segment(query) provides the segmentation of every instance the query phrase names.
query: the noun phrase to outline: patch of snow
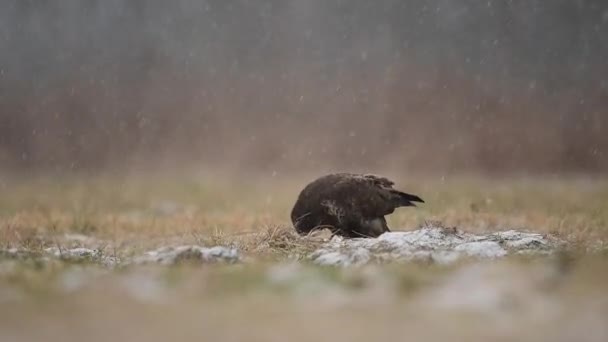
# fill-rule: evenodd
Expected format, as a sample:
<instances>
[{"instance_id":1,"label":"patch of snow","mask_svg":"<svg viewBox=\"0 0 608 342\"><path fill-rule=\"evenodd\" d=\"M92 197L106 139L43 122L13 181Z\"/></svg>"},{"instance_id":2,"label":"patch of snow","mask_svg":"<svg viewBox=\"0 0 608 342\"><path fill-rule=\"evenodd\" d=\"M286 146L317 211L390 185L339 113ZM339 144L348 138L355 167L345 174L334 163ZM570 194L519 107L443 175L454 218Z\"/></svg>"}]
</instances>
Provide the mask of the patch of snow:
<instances>
[{"instance_id":1,"label":"patch of snow","mask_svg":"<svg viewBox=\"0 0 608 342\"><path fill-rule=\"evenodd\" d=\"M362 247L355 247L350 253L346 255L338 251L334 252L316 251L319 253L315 258L315 262L321 265L336 265L343 266L360 265L365 264L369 262L371 258L370 251Z\"/></svg>"},{"instance_id":2,"label":"patch of snow","mask_svg":"<svg viewBox=\"0 0 608 342\"><path fill-rule=\"evenodd\" d=\"M541 234L524 232L512 230L482 235L467 233L456 229L430 225L417 230L406 232L388 232L376 238L345 239L341 237L335 237L308 256L315 263L321 265L348 266L365 264L371 262L425 260L443 264L452 263L463 257L483 258L490 259L503 257L511 253L547 253L559 247L562 242Z\"/></svg>"},{"instance_id":3,"label":"patch of snow","mask_svg":"<svg viewBox=\"0 0 608 342\"><path fill-rule=\"evenodd\" d=\"M537 251L554 249L558 243L556 240L551 241L541 234L535 233L522 232L513 230L494 233L487 236L489 240L500 242L506 247L513 250L535 250Z\"/></svg>"},{"instance_id":4,"label":"patch of snow","mask_svg":"<svg viewBox=\"0 0 608 342\"><path fill-rule=\"evenodd\" d=\"M466 255L471 257L492 258L501 257L506 255L507 251L500 246L497 242L491 241L475 241L461 244L454 247L454 252L459 252Z\"/></svg>"},{"instance_id":5,"label":"patch of snow","mask_svg":"<svg viewBox=\"0 0 608 342\"><path fill-rule=\"evenodd\" d=\"M122 264L131 264L154 263L164 265L171 265L186 261L205 262L203 263L216 262L236 262L241 260L237 249L220 246L211 247L191 246L179 246L175 247L162 247L158 249L147 252L140 256L126 260L122 260L117 257L104 254L103 249L97 248L75 247L76 248L53 247L45 248L39 252L21 248L0 249L0 258L7 259L49 261L55 259L71 262L85 262L99 264L108 267L113 267Z\"/></svg>"},{"instance_id":6,"label":"patch of snow","mask_svg":"<svg viewBox=\"0 0 608 342\"><path fill-rule=\"evenodd\" d=\"M90 258L92 259L98 257L101 253L101 251L97 250L80 247L71 249L63 249L56 247L50 247L43 250L49 254L58 258L75 259L81 259Z\"/></svg>"},{"instance_id":7,"label":"patch of snow","mask_svg":"<svg viewBox=\"0 0 608 342\"><path fill-rule=\"evenodd\" d=\"M43 250L47 255L58 259L75 262L92 262L99 263L105 266L116 266L120 261L118 258L111 256L104 255L100 249L93 249L81 247L63 249L56 247L50 247Z\"/></svg>"},{"instance_id":8,"label":"patch of snow","mask_svg":"<svg viewBox=\"0 0 608 342\"><path fill-rule=\"evenodd\" d=\"M455 262L461 257L461 253L456 251L449 251L445 250L447 251L435 251L432 253L428 252L430 260L438 264L444 264L444 265L453 263ZM415 257L414 259L419 259Z\"/></svg>"},{"instance_id":9,"label":"patch of snow","mask_svg":"<svg viewBox=\"0 0 608 342\"><path fill-rule=\"evenodd\" d=\"M147 252L143 255L135 258L133 262L137 264L148 263L155 263L163 265L174 265L185 261L206 263L213 262L235 262L239 261L239 254L237 250L233 248L229 248L221 246L209 247L210 248L192 245L169 247L164 247L151 251Z\"/></svg>"}]
</instances>

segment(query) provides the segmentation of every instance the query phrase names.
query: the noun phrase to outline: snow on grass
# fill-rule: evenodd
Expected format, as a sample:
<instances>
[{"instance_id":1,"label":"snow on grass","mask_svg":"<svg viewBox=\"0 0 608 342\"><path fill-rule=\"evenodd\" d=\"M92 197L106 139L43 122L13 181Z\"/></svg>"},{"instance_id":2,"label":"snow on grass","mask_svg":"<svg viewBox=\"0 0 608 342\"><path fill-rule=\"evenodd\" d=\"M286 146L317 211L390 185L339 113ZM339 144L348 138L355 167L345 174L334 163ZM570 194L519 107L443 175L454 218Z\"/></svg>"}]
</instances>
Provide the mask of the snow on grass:
<instances>
[{"instance_id":1,"label":"snow on grass","mask_svg":"<svg viewBox=\"0 0 608 342\"><path fill-rule=\"evenodd\" d=\"M484 259L494 259L513 254L548 254L565 243L543 234L511 230L486 234L473 234L453 228L446 228L438 224L428 224L422 228L411 231L386 233L377 238L348 239L337 237L325 242L273 233L266 244L253 250L259 252L261 247L271 253L276 252L272 247L281 245L281 253L288 255L299 254L320 265L347 266L380 262L429 261L441 264L452 263L464 257ZM244 262L248 246L254 244L255 240L247 241L233 241L228 239L214 243L210 246L203 246L182 241L166 241L158 248L142 252L132 253L126 249L114 246L112 243L84 235L69 234L59 239L52 240L57 246L30 249L25 246L14 248L0 249L0 258L18 260L60 260L69 262L98 264L108 267L113 267L121 265L145 264L173 265L185 262L194 263L211 263L220 262L229 263ZM239 248L225 246L239 246Z\"/></svg>"},{"instance_id":2,"label":"snow on grass","mask_svg":"<svg viewBox=\"0 0 608 342\"><path fill-rule=\"evenodd\" d=\"M73 262L85 262L98 263L102 265L110 267L118 264L121 262L117 257L105 255L100 249L94 249L82 247L70 248L64 249L57 247L50 247L44 249L46 256L52 257L63 260Z\"/></svg>"},{"instance_id":3,"label":"snow on grass","mask_svg":"<svg viewBox=\"0 0 608 342\"><path fill-rule=\"evenodd\" d=\"M455 228L446 228L439 226L428 225L420 229L407 232L388 232L376 238L347 239L335 237L308 256L315 264L324 265L342 266L361 265L371 262L426 260L442 264L451 263L463 257L470 257L484 259L492 259L502 257L514 253L547 253L559 247L563 243L556 239L541 234L524 232L512 230L488 234L474 234L461 231Z\"/></svg>"},{"instance_id":4,"label":"snow on grass","mask_svg":"<svg viewBox=\"0 0 608 342\"><path fill-rule=\"evenodd\" d=\"M185 245L187 246L167 247L162 247L158 249L147 252L143 255L135 258L133 262L137 264L154 263L164 265L174 265L185 261L194 262L201 262L205 263L212 262L226 262L231 263L239 261L239 254L237 249L220 246L208 247L204 247L193 245Z\"/></svg>"}]
</instances>

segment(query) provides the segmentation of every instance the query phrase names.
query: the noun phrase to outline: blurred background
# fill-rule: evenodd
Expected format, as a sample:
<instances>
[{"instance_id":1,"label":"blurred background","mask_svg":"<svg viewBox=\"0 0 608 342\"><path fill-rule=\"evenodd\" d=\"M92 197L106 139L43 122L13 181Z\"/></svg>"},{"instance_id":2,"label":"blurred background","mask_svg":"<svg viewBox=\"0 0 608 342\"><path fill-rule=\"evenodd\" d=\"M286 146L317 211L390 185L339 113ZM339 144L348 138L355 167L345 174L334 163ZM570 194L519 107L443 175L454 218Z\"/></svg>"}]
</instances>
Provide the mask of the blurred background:
<instances>
[{"instance_id":1,"label":"blurred background","mask_svg":"<svg viewBox=\"0 0 608 342\"><path fill-rule=\"evenodd\" d=\"M7 0L0 3L0 172L21 174L83 172L91 173L171 167L271 173L333 169L391 170L438 173L527 174L598 173L608 170L608 71L608 2L601 0L515 0L509 1L429 0L313 0L157 1L131 0L61 1Z\"/></svg>"},{"instance_id":2,"label":"blurred background","mask_svg":"<svg viewBox=\"0 0 608 342\"><path fill-rule=\"evenodd\" d=\"M169 340L256 341L357 341L410 339L428 341L608 341L608 121L608 0L0 0L0 341L165 341ZM412 232L417 238L368 245L355 240L357 258L372 258L368 266L345 268L316 267L311 253L337 254L325 247L331 233L299 237L288 215L305 179L337 170L380 173L397 181L397 188L422 196L427 203L386 217L393 232ZM494 258L509 249L509 258L487 262L471 257L446 266L430 258L412 262L407 256L431 250L436 235L443 260L462 253ZM200 247L235 248L227 262L207 260ZM519 231L547 234L556 244L549 248L528 235L516 240ZM502 232L506 239L474 240L462 236ZM157 264L138 265L139 256L155 257ZM421 234L414 229L431 225L440 229ZM176 262L165 267L166 254ZM393 243L403 250L385 249Z\"/></svg>"}]
</instances>

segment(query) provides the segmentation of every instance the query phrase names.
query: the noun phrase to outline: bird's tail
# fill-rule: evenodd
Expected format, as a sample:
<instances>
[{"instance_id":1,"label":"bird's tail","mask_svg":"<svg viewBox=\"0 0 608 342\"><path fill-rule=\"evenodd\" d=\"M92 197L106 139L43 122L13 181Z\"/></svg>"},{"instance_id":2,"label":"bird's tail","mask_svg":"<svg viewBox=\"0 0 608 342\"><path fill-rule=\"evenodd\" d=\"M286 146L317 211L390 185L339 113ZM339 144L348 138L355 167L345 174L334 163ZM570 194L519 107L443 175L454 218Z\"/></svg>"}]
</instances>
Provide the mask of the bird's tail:
<instances>
[{"instance_id":1,"label":"bird's tail","mask_svg":"<svg viewBox=\"0 0 608 342\"><path fill-rule=\"evenodd\" d=\"M422 199L418 196L398 191L394 191L394 194L397 195L399 204L401 206L417 206L412 202L417 202L424 203L424 200Z\"/></svg>"}]
</instances>

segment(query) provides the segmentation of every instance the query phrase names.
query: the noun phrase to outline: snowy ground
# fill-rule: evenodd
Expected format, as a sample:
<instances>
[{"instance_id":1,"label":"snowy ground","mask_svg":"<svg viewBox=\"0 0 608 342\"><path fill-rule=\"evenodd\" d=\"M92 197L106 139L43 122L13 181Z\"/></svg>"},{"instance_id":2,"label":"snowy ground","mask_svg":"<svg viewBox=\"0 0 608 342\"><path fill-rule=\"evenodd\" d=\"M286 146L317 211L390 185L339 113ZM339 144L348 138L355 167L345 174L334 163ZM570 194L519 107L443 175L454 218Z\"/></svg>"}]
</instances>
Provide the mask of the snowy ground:
<instances>
[{"instance_id":1,"label":"snowy ground","mask_svg":"<svg viewBox=\"0 0 608 342\"><path fill-rule=\"evenodd\" d=\"M569 255L567 243L547 235L511 230L486 234L472 234L457 229L427 225L412 231L387 233L375 239L345 239L334 237L300 257L264 262L232 246L168 245L133 254L122 253L109 243L82 234L70 234L53 239L57 245L35 250L24 248L0 249L0 341L104 341L108 340L151 341L197 339L281 341L287 338L298 341L316 340L341 341L397 340L405 338L434 341L484 341L489 339L551 341L605 341L608 336L608 296L605 291L608 279L603 273L607 264L601 250L577 265ZM117 328L109 330L101 328L109 324ZM510 257L524 254L525 258Z\"/></svg>"},{"instance_id":2,"label":"snowy ground","mask_svg":"<svg viewBox=\"0 0 608 342\"><path fill-rule=\"evenodd\" d=\"M412 261L427 261L442 264L449 264L463 258L490 259L504 257L510 254L547 254L567 245L564 242L550 236L535 233L512 230L487 234L472 234L453 228L428 225L412 231L386 233L377 238L346 239L339 237L334 237L306 257L316 264L326 266L358 266L370 263L403 262ZM68 261L97 263L106 266L117 266L135 264L148 264L173 265L187 261L200 263L221 262L233 263L242 261L239 249L227 246L212 246L208 247L193 245L163 246L132 257L121 257L104 253L102 249L105 243L83 235L67 235L63 237L64 242L76 243L76 247L49 247L37 252L22 248L15 248L0 250L0 254L5 258L13 259L36 258L42 260L56 259ZM85 247L81 245L98 246L96 247Z\"/></svg>"},{"instance_id":3,"label":"snowy ground","mask_svg":"<svg viewBox=\"0 0 608 342\"><path fill-rule=\"evenodd\" d=\"M473 234L464 232L454 228L446 228L438 226L428 225L420 229L406 232L396 232L386 233L375 239L344 239L336 237L316 251L309 257L316 263L322 265L339 265L343 266L360 265L372 262L379 262L425 260L444 264L454 262L464 257L482 258L491 259L503 257L509 254L529 254L550 253L565 244L555 238L539 234L512 230L487 234Z\"/></svg>"}]
</instances>

